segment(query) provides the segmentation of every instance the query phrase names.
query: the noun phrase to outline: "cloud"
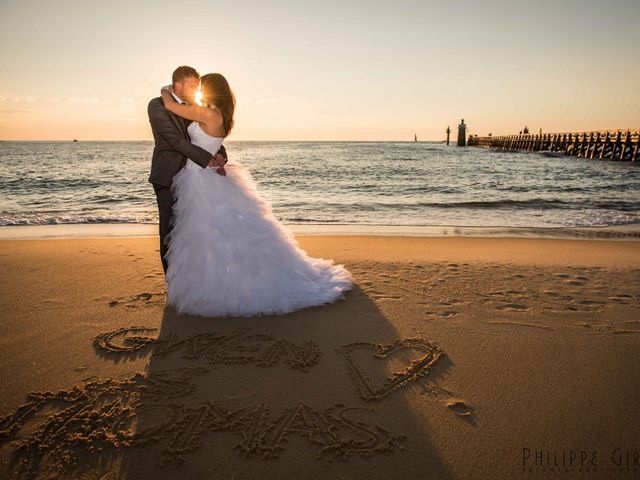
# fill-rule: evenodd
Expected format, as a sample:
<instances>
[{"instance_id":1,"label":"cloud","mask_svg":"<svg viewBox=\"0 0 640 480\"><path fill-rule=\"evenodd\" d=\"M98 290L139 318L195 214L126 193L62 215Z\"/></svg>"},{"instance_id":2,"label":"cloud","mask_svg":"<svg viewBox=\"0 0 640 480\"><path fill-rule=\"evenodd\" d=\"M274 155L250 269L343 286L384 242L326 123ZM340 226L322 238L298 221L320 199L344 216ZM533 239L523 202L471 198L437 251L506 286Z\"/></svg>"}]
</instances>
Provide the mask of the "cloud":
<instances>
[{"instance_id":1,"label":"cloud","mask_svg":"<svg viewBox=\"0 0 640 480\"><path fill-rule=\"evenodd\" d=\"M31 110L11 109L0 109L0 114L4 114L8 115L15 114L21 114L30 113L33 111Z\"/></svg>"},{"instance_id":2,"label":"cloud","mask_svg":"<svg viewBox=\"0 0 640 480\"><path fill-rule=\"evenodd\" d=\"M248 97L244 98L238 98L237 103L261 104L265 104L282 103L279 99L271 97L267 97L259 98L255 99L251 97Z\"/></svg>"},{"instance_id":3,"label":"cloud","mask_svg":"<svg viewBox=\"0 0 640 480\"><path fill-rule=\"evenodd\" d=\"M0 94L0 103L32 103L37 101L37 99L30 95L25 95L8 93Z\"/></svg>"},{"instance_id":4,"label":"cloud","mask_svg":"<svg viewBox=\"0 0 640 480\"><path fill-rule=\"evenodd\" d=\"M311 102L307 98L292 99L284 99L276 97L266 97L256 98L249 97L238 99L238 103L255 104L306 104Z\"/></svg>"},{"instance_id":5,"label":"cloud","mask_svg":"<svg viewBox=\"0 0 640 480\"><path fill-rule=\"evenodd\" d=\"M100 99L97 97L53 97L53 101L65 103L78 104L95 104L100 103Z\"/></svg>"}]
</instances>

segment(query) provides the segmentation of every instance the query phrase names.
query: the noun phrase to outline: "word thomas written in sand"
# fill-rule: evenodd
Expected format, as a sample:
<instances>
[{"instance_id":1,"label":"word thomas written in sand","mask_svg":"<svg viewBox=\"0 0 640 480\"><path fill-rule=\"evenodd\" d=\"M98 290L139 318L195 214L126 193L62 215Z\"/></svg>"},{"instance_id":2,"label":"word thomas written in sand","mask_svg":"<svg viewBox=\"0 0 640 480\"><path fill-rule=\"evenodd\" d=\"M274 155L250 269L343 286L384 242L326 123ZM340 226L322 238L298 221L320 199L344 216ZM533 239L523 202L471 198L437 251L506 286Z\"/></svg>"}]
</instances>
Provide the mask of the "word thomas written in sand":
<instances>
[{"instance_id":1,"label":"word thomas written in sand","mask_svg":"<svg viewBox=\"0 0 640 480\"><path fill-rule=\"evenodd\" d=\"M224 335L213 333L204 333L193 335L181 340L176 340L174 332L170 332L163 339L142 335L143 332L158 330L154 328L140 326L133 326L99 334L93 342L95 348L106 353L133 353L153 344L153 356L162 357L176 351L182 351L182 358L189 359L206 358L211 365L238 363L252 363L264 367L271 367L282 359L292 368L305 371L317 363L321 352L316 342L308 341L301 347L283 339L277 339L267 334L249 334L250 328L239 328L229 335Z\"/></svg>"},{"instance_id":2,"label":"word thomas written in sand","mask_svg":"<svg viewBox=\"0 0 640 480\"><path fill-rule=\"evenodd\" d=\"M100 379L57 392L33 392L28 395L28 402L20 406L15 413L0 419L0 442L16 444L12 454L13 475L19 478L32 478L36 475L91 472L128 448L146 447L163 442L164 447L159 452L159 465L177 466L184 462L184 456L202 446L206 435L215 432L233 432L241 438L232 449L243 456L277 457L285 447L288 435L297 434L320 447L316 458L327 455L343 459L356 455L367 457L377 452L392 451L405 436L395 434L380 425L364 423L349 416L356 410L372 410L365 407L348 407L339 402L323 411L301 402L284 409L274 421L270 419L269 407L264 401L237 408L226 408L219 402L206 401L196 404L175 403L195 390L191 379L211 370L201 367L186 367L178 370L164 370L149 374L138 373L123 380ZM15 439L22 430L23 437Z\"/></svg>"}]
</instances>

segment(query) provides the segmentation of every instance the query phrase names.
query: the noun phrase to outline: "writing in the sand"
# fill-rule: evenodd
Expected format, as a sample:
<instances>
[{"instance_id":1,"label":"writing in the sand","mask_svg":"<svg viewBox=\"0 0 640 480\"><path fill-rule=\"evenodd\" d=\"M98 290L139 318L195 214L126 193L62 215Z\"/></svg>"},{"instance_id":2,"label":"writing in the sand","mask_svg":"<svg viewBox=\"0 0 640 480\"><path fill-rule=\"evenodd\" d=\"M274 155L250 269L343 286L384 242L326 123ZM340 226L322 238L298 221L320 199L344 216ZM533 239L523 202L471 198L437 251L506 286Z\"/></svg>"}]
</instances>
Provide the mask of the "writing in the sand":
<instances>
[{"instance_id":1,"label":"writing in the sand","mask_svg":"<svg viewBox=\"0 0 640 480\"><path fill-rule=\"evenodd\" d=\"M320 351L318 345L312 341L308 341L301 345L297 345L285 339L275 337L269 334L250 334L250 328L239 328L230 334L208 333L197 334L178 340L173 332L169 332L163 339L142 334L158 329L142 326L129 326L114 331L102 333L95 337L93 344L97 350L108 354L137 352L153 345L153 357L163 357L173 352L180 352L185 359L204 358L212 365L239 363L250 363L264 367L270 367L281 361L285 361L291 368L306 371L318 362Z\"/></svg>"},{"instance_id":2,"label":"writing in the sand","mask_svg":"<svg viewBox=\"0 0 640 480\"><path fill-rule=\"evenodd\" d=\"M103 355L137 354L152 345L154 357L162 357L177 351L184 359L206 359L206 366L193 365L147 373L139 373L124 379L107 378L89 381L58 392L30 392L27 403L19 407L15 413L0 419L0 444L16 443L12 461L18 479L63 471L75 474L94 469L107 456L130 448L157 445L160 465L180 465L187 453L199 449L208 435L217 432L234 432L240 439L232 448L241 455L276 456L283 450L290 435L300 435L319 447L317 458L328 455L345 459L352 455L369 456L378 452L404 448L398 443L406 436L394 433L377 423L368 423L359 418L369 407L347 406L339 402L321 410L300 400L287 405L277 405L279 416L272 418L272 406L261 400L245 406L237 403L228 406L222 399L194 400L195 378L225 364L249 363L267 368L283 360L289 367L305 371L317 364L321 353L316 342L308 341L300 345L266 334L251 333L248 328L239 328L228 334L202 333L178 340L172 331L161 338L146 335L158 329L142 326L133 326L99 334L93 341L95 349ZM436 346L422 337L398 339L388 344L358 342L345 345L335 351L342 355L360 398L367 401L380 400L428 373L445 354ZM378 361L393 358L404 359L407 367L384 378L382 383L371 380L365 358L375 359L373 369L383 367ZM413 360L407 351L418 352Z\"/></svg>"},{"instance_id":3,"label":"writing in the sand","mask_svg":"<svg viewBox=\"0 0 640 480\"><path fill-rule=\"evenodd\" d=\"M173 352L181 352L183 359L205 358L213 366L234 363L250 363L264 367L272 366L283 360L292 368L305 371L317 364L321 353L317 344L310 340L301 345L297 345L285 339L274 337L268 334L250 334L250 328L238 328L232 334L207 333L197 334L178 340L173 332L169 332L164 338L151 337L143 334L157 329L143 326L133 326L99 334L93 342L96 349L107 354L139 352L152 344L154 357L163 357ZM357 342L342 346L335 350L344 356L347 369L361 398L368 401L380 399L428 374L444 355L443 351L433 343L419 337L415 338L403 338L386 345L366 342ZM365 352L376 358L384 358L410 350L419 352L419 357L409 363L404 370L391 373L382 385L373 385L365 370L354 358L354 352Z\"/></svg>"},{"instance_id":4,"label":"writing in the sand","mask_svg":"<svg viewBox=\"0 0 640 480\"><path fill-rule=\"evenodd\" d=\"M344 459L354 454L366 457L378 452L394 450L404 435L398 435L377 424L370 424L352 417L360 410L371 411L367 407L346 406L339 402L325 409L317 409L301 401L283 410L277 418L271 419L269 406L265 401L231 408L219 402L182 403L194 389L193 378L211 370L201 367L186 367L182 369L157 371L151 374L138 373L128 378L96 380L56 392L32 392L27 403L21 405L15 413L0 419L0 444L10 443L21 431L27 433L16 442L20 445L12 452L16 478L31 478L50 469L75 473L91 470L115 452L134 447L145 447L161 443L167 445L159 451L160 465L178 466L184 461L184 455L201 447L207 434L218 432L233 432L241 438L233 447L237 454L248 456L276 457L283 450L290 435L300 435L319 447L317 458L327 455ZM42 411L49 412L48 416L42 417Z\"/></svg>"}]
</instances>

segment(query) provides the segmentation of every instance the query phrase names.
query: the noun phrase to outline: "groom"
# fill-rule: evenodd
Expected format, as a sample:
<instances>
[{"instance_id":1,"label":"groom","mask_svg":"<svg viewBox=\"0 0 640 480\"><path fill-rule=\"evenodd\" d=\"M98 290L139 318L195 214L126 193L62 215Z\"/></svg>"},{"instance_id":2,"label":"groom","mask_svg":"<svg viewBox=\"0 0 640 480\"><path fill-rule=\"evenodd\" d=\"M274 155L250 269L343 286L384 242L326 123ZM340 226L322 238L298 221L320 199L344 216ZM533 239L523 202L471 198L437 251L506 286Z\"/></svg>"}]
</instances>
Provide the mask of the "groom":
<instances>
[{"instance_id":1,"label":"groom","mask_svg":"<svg viewBox=\"0 0 640 480\"><path fill-rule=\"evenodd\" d=\"M170 112L165 108L161 96L151 100L148 105L148 114L155 143L152 159L150 175L148 181L152 183L156 196L159 214L160 253L165 275L168 267L165 257L167 250L165 240L172 227L172 206L175 201L171 192L171 185L173 177L186 163L187 157L204 168L215 167L220 175L225 175L223 166L227 161L227 154L223 145L213 158L209 152L191 143L187 131L187 126L192 122ZM182 103L193 103L200 81L200 76L196 70L188 66L180 66L172 74L173 96L176 101Z\"/></svg>"}]
</instances>

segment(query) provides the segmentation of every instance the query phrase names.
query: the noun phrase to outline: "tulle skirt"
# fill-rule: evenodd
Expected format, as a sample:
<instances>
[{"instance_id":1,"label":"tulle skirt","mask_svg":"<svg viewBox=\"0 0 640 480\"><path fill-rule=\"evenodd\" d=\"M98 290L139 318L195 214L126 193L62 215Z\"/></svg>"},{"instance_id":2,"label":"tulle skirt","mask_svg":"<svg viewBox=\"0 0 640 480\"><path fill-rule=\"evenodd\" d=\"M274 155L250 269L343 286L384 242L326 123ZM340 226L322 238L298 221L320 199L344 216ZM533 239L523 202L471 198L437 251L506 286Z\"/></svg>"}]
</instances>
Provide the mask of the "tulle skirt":
<instances>
[{"instance_id":1,"label":"tulle skirt","mask_svg":"<svg viewBox=\"0 0 640 480\"><path fill-rule=\"evenodd\" d=\"M171 230L167 237L167 303L175 308L178 313L203 316L251 316L263 314L284 314L303 308L330 303L345 297L345 292L353 288L353 278L346 268L329 259L309 257L301 248L291 232L273 216L270 202L260 196L248 169L241 164L229 162L225 167L227 175L222 177L212 168L203 169L194 164L181 169L174 177L171 188L175 199Z\"/></svg>"}]
</instances>

